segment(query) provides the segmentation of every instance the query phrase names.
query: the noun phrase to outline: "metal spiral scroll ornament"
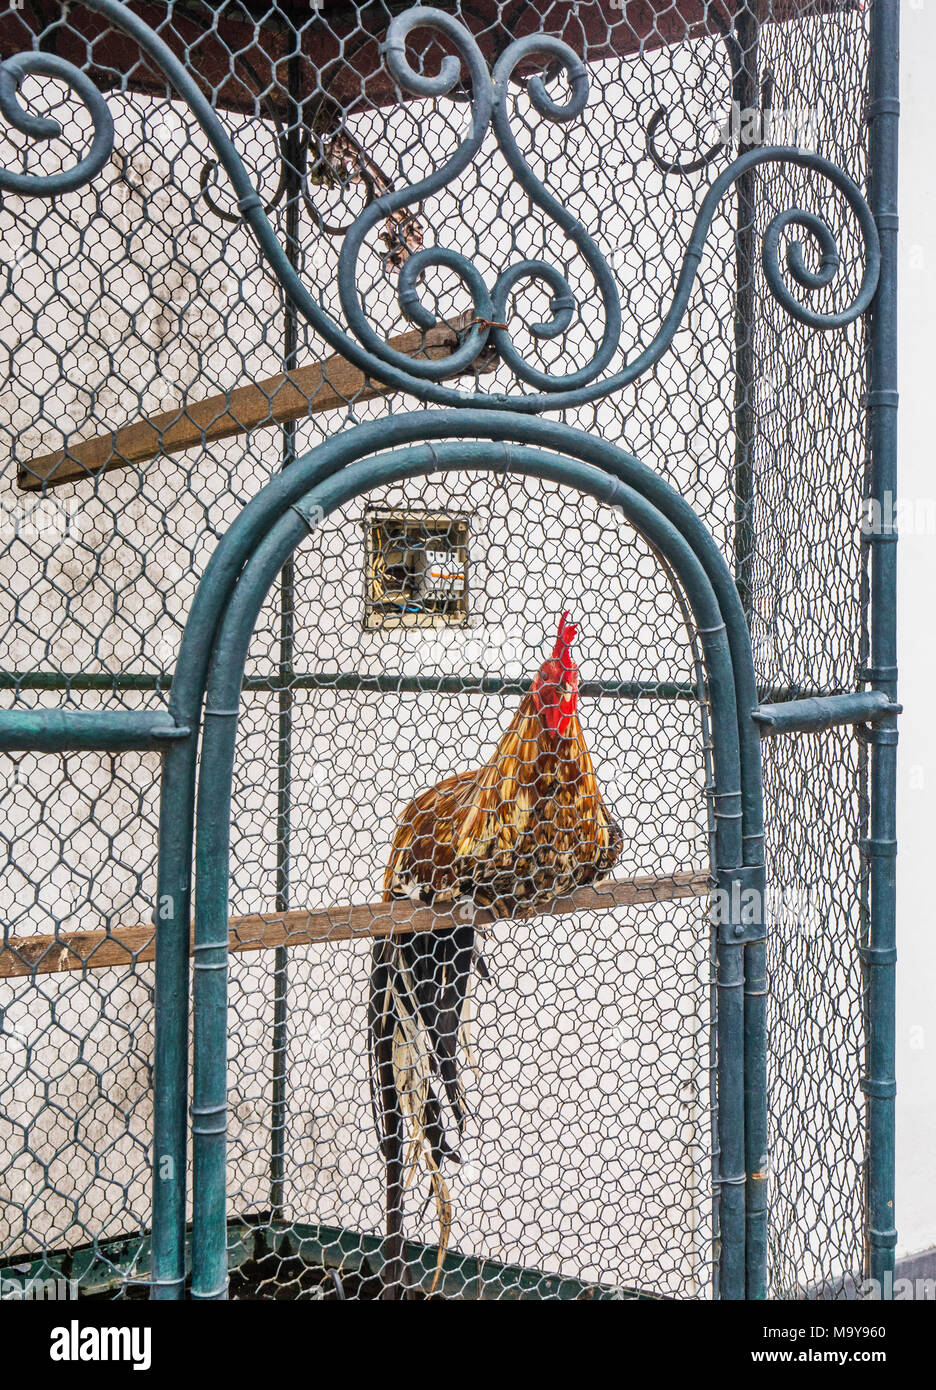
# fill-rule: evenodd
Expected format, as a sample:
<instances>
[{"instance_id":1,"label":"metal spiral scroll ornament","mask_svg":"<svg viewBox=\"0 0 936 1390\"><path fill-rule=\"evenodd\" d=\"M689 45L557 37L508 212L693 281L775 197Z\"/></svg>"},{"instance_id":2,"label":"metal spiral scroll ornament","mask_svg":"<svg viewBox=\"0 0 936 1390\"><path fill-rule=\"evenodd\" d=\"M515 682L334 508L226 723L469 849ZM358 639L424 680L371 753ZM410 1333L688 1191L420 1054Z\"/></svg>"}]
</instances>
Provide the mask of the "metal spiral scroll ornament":
<instances>
[{"instance_id":1,"label":"metal spiral scroll ornament","mask_svg":"<svg viewBox=\"0 0 936 1390\"><path fill-rule=\"evenodd\" d=\"M430 380L470 366L491 333L498 352L519 379L543 391L570 391L587 384L602 372L615 353L620 338L621 314L617 285L607 263L580 223L549 193L524 160L512 134L506 102L512 73L532 54L553 59L565 71L571 94L567 104L554 102L538 75L527 79L527 91L534 109L549 121L568 122L580 116L587 102L588 80L585 65L570 47L554 37L534 36L515 41L501 54L491 75L476 41L459 21L436 11L417 6L392 20L382 51L387 69L401 87L415 96L437 97L449 94L461 78L461 63L467 68L471 83L471 131L447 162L422 181L377 200L359 217L345 239L339 262L339 291L346 320L360 340L379 356ZM455 354L443 362L416 362L390 349L365 320L357 288L357 261L365 238L379 219L438 192L470 165L491 126L509 167L526 194L556 223L579 250L592 272L603 301L605 329L597 351L588 366L559 378L528 365L513 346L507 328L494 326L505 322L512 292L522 281L543 280L551 293L551 320L527 325L534 338L553 338L567 331L577 306L569 281L556 267L539 260L522 260L503 271L490 291L476 267L464 255L442 247L427 248L410 257L399 274L398 297L402 312L418 327L428 331L437 321L418 299L417 284L430 267L446 267L459 276L471 295L476 324ZM406 41L412 29L433 28L447 35L460 53L446 55L436 76L414 72L406 56Z\"/></svg>"},{"instance_id":2,"label":"metal spiral scroll ornament","mask_svg":"<svg viewBox=\"0 0 936 1390\"><path fill-rule=\"evenodd\" d=\"M667 128L669 113L665 106L657 106L646 127L645 134L647 155L659 171L668 175L689 176L704 170L728 149L728 141L722 134L706 149L688 159L666 157L659 148L657 141L658 130ZM708 23L723 44L728 58L730 81L730 97L734 100L735 86L744 65L744 55L740 45L728 22L717 10L712 10Z\"/></svg>"},{"instance_id":3,"label":"metal spiral scroll ornament","mask_svg":"<svg viewBox=\"0 0 936 1390\"><path fill-rule=\"evenodd\" d=\"M541 76L526 77L525 88L536 114L551 122L568 122L582 116L588 97L588 74L582 59L558 39L537 34L512 42L490 70L470 32L453 16L428 7L413 7L392 19L382 49L385 66L403 90L422 98L470 92L471 130L448 161L419 183L383 194L368 205L347 230L339 259L339 296L350 333L317 302L292 266L226 128L192 76L163 40L118 0L82 0L85 6L134 39L189 106L231 183L238 214L255 236L263 257L300 314L334 348L369 376L433 404L532 411L571 407L598 399L634 382L665 354L685 315L709 231L721 199L740 177L762 164L794 165L822 176L845 198L859 225L865 250L862 283L852 302L837 312L816 311L791 293L783 273L808 295L830 287L841 267L837 244L830 227L816 214L794 207L775 215L763 236L762 259L769 292L796 321L820 330L836 329L855 320L870 304L878 282L880 254L876 225L861 191L841 169L815 153L788 147L760 147L739 157L712 182L699 209L670 304L653 340L631 361L609 375L602 375L621 344L621 309L615 277L591 237L528 166L513 137L508 109L509 84L519 65L535 54L566 75L570 95L563 104L549 96ZM535 339L551 339L567 333L578 307L565 274L544 260L522 260L505 268L490 288L475 265L460 253L438 246L417 251L402 265L397 284L400 309L424 331L437 322L419 298L419 283L429 268L447 267L458 276L471 296L475 322L456 352L442 363L412 359L394 350L367 321L357 289L357 264L364 241L377 223L441 190L469 166L490 130L518 184L576 248L591 272L604 305L605 330L590 363L564 375L549 374L526 362L512 342L508 322L513 292L521 282L543 282L551 294L551 318L526 326ZM35 141L62 137L58 121L32 115L20 104L19 89L26 75L46 76L64 82L84 104L94 125L90 149L72 168L45 175L0 171L0 191L51 198L86 185L106 164L114 144L113 117L92 81L70 62L33 51L0 62L0 112L17 131ZM468 368L489 340L516 378L534 391L507 393L466 392L444 385L440 378ZM415 71L406 55L406 42L414 29L431 30L447 38L457 51L446 55L434 76ZM789 242L781 265L780 240L791 227L800 227L819 250L819 269L809 270L801 242Z\"/></svg>"}]
</instances>

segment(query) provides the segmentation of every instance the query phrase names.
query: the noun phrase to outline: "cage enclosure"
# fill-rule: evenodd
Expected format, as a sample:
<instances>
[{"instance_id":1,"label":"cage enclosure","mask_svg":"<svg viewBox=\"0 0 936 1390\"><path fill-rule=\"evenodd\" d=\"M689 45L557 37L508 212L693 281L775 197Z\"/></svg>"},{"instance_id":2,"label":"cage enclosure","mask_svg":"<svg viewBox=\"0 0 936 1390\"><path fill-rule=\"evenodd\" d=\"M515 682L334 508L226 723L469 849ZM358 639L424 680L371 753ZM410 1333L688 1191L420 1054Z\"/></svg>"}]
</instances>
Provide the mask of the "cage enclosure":
<instances>
[{"instance_id":1,"label":"cage enclosure","mask_svg":"<svg viewBox=\"0 0 936 1390\"><path fill-rule=\"evenodd\" d=\"M231 0L39 0L0 15L3 434L2 829L0 1293L18 1298L56 1279L76 1298L551 1299L842 1298L893 1268L893 1022L896 687L893 498L895 454L896 0L819 0L396 4Z\"/></svg>"}]
</instances>

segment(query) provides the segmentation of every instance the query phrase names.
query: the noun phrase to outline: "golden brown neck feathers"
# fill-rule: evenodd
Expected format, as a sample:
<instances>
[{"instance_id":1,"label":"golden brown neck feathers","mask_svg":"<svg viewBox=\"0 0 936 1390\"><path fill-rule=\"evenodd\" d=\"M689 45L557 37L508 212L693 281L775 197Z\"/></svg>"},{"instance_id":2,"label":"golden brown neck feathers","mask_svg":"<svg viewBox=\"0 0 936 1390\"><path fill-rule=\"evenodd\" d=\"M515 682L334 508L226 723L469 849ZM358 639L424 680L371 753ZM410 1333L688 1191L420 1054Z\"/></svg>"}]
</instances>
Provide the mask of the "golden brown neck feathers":
<instances>
[{"instance_id":1,"label":"golden brown neck feathers","mask_svg":"<svg viewBox=\"0 0 936 1390\"><path fill-rule=\"evenodd\" d=\"M566 731L562 736L546 727L538 710L535 695L531 692L525 696L486 767L482 782L489 786L498 784L500 802L515 801L522 789L529 798L531 788L548 795L547 783L576 784L583 795L599 797L593 766L577 714L570 717Z\"/></svg>"}]
</instances>

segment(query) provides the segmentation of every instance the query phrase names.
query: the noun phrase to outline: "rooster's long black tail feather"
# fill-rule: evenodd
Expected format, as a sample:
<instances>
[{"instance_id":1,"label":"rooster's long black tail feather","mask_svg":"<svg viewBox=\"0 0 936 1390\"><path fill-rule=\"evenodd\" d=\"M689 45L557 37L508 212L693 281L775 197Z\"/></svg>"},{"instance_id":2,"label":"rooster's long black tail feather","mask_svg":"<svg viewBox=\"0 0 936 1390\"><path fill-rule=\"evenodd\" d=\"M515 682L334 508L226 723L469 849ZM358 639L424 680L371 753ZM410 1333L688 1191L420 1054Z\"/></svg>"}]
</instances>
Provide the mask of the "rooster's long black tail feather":
<instances>
[{"instance_id":1,"label":"rooster's long black tail feather","mask_svg":"<svg viewBox=\"0 0 936 1390\"><path fill-rule=\"evenodd\" d=\"M461 1030L466 1018L475 948L475 934L472 926L463 926L409 936L402 948L408 971L414 984L416 1001L430 1043L430 1063L433 1073L440 1078L460 1139L464 1128L464 1093L458 1069L458 1052Z\"/></svg>"},{"instance_id":2,"label":"rooster's long black tail feather","mask_svg":"<svg viewBox=\"0 0 936 1390\"><path fill-rule=\"evenodd\" d=\"M445 1161L458 1161L458 1152L449 1143L437 1080L461 1138L465 1114L464 1093L459 1074L458 1047L466 1029L471 976L479 961L473 927L465 926L381 941L374 944L368 1017L371 1099L386 1170L386 1264L384 1274L385 1298L403 1297L405 1270L402 1230L404 1190L419 1165L427 1169L440 1225L438 1277L447 1244L451 1219L451 1202L442 1169ZM408 1142L410 1146L408 1159L403 1156Z\"/></svg>"}]
</instances>

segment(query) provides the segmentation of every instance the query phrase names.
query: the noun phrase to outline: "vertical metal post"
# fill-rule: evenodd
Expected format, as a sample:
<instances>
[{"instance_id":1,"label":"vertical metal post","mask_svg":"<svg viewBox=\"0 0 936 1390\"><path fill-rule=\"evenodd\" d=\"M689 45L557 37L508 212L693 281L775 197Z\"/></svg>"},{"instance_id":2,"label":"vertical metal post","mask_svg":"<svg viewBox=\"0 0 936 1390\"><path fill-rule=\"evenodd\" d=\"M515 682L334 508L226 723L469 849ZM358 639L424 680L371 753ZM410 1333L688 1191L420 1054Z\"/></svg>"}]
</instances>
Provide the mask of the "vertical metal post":
<instances>
[{"instance_id":1,"label":"vertical metal post","mask_svg":"<svg viewBox=\"0 0 936 1390\"><path fill-rule=\"evenodd\" d=\"M870 311L868 408L870 484L868 491L879 525L869 527L871 664L861 676L896 702L897 686L896 625L896 530L893 524L893 504L896 497L897 355L896 298L899 0L873 0L871 11L871 61L868 111L870 168L869 200L881 240L881 265L878 289ZM892 1298L896 1234L894 1204L896 881L896 717L892 714L870 730L870 835L863 846L868 860L870 911L868 938L862 950L866 987L866 1055L862 1089L866 1097L866 1255L868 1275L877 1282L880 1297Z\"/></svg>"},{"instance_id":2,"label":"vertical metal post","mask_svg":"<svg viewBox=\"0 0 936 1390\"><path fill-rule=\"evenodd\" d=\"M194 822L195 764L194 731L187 740L173 745L163 756L159 828L159 865L155 920L156 940L153 1085L154 1103L152 1166L153 1180L151 1299L160 1301L184 1298L187 1135L188 1045L192 843Z\"/></svg>"},{"instance_id":3,"label":"vertical metal post","mask_svg":"<svg viewBox=\"0 0 936 1390\"><path fill-rule=\"evenodd\" d=\"M754 496L754 452L757 423L755 392L756 364L754 329L756 307L754 277L758 251L755 218L755 171L738 179L735 239L734 480L734 573L743 612L750 627L753 610L753 569L756 550L756 534L751 513ZM767 1296L767 1210L768 1192L766 1016L766 940L746 940L739 963L732 962L732 981L737 973L741 982L735 993L743 996L744 1173L744 1272L740 1275L746 1299L761 1300ZM768 137L763 129L751 131L751 112L758 110L762 122L771 100L769 83L761 90L759 79L760 6L750 0L737 15L729 46L733 69L732 120L738 119L739 157ZM763 869L763 838L760 825L744 842L743 866ZM763 872L755 889L760 895L760 926L766 929ZM748 710L739 708L739 719L748 718Z\"/></svg>"},{"instance_id":4,"label":"vertical metal post","mask_svg":"<svg viewBox=\"0 0 936 1390\"><path fill-rule=\"evenodd\" d=\"M718 1056L717 1060L719 1157L718 1168L718 1211L719 1245L718 1296L723 1300L742 1300L745 1295L745 1205L743 996L744 945L720 940L717 947L717 972L716 976Z\"/></svg>"},{"instance_id":5,"label":"vertical metal post","mask_svg":"<svg viewBox=\"0 0 936 1390\"><path fill-rule=\"evenodd\" d=\"M767 1100L766 967L766 939L760 939L746 944L744 959L744 1077L745 1103L746 1234L745 1243L745 1297L749 1300L761 1300L767 1298L767 1237L769 1169ZM762 865L759 885L761 925L765 929L765 901Z\"/></svg>"},{"instance_id":6,"label":"vertical metal post","mask_svg":"<svg viewBox=\"0 0 936 1390\"><path fill-rule=\"evenodd\" d=\"M228 913L231 787L238 712L210 695L206 705L197 809L199 829L196 848L196 885L193 981L194 1002L192 1128L193 1160L193 1240L191 1297L195 1300L224 1300L227 1295L226 1192L228 982Z\"/></svg>"},{"instance_id":7,"label":"vertical metal post","mask_svg":"<svg viewBox=\"0 0 936 1390\"><path fill-rule=\"evenodd\" d=\"M292 686L294 642L294 561L290 556L280 577L279 602L280 623L278 672L276 902L276 910L286 912L290 907L292 727L294 696ZM271 1221L280 1220L285 1198L285 1146L287 1115L288 983L289 949L281 946L275 949L273 977L272 1082L270 1178ZM300 269L299 226L301 186L301 151L300 60L296 53L289 61L289 120L285 151L285 248L292 267ZM284 309L284 368L288 372L298 365L298 320L294 303L286 297ZM282 426L283 468L296 460L296 425L292 422Z\"/></svg>"},{"instance_id":8,"label":"vertical metal post","mask_svg":"<svg viewBox=\"0 0 936 1390\"><path fill-rule=\"evenodd\" d=\"M755 171L751 171L737 180L735 244L734 379L734 489L735 505L734 562L736 581L744 611L749 621L752 609L753 568L755 537L751 513L753 497L753 456L756 425L754 325L755 305L754 277L757 254L755 219ZM738 121L738 155L742 156L757 145L757 136L750 138L750 113L759 109L758 62L759 17L755 0L748 0L736 16L734 34L729 36L728 48L732 64L732 125Z\"/></svg>"},{"instance_id":9,"label":"vertical metal post","mask_svg":"<svg viewBox=\"0 0 936 1390\"><path fill-rule=\"evenodd\" d=\"M739 730L733 655L723 619L718 628L697 629L705 648L710 700L715 782L712 802L715 844L713 917L716 963L717 1132L718 1148L715 1167L717 1236L717 1291L719 1299L733 1301L745 1298L745 1226L744 961L744 931L740 914L740 894L734 886L742 876L743 810ZM723 651L732 686L729 703L719 693L716 652Z\"/></svg>"}]
</instances>

